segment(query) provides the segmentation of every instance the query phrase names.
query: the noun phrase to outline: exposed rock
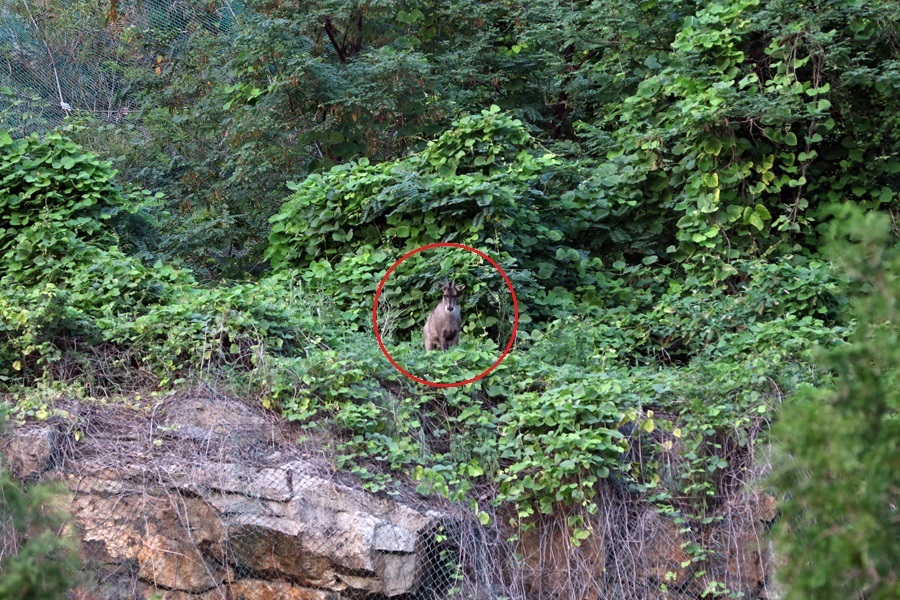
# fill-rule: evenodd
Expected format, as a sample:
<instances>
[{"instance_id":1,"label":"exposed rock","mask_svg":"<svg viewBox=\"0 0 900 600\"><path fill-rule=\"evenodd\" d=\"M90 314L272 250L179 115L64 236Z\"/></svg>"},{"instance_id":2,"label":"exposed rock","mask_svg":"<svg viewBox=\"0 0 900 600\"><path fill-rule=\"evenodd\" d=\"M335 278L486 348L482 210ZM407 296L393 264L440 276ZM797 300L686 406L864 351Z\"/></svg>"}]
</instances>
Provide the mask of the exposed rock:
<instances>
[{"instance_id":1,"label":"exposed rock","mask_svg":"<svg viewBox=\"0 0 900 600\"><path fill-rule=\"evenodd\" d=\"M185 592L159 589L153 586L144 584L138 584L134 597L144 600L346 600L346 596L333 592L302 587L286 582L270 581L255 579L243 579L233 584L198 594L193 594ZM100 600L97 595L84 592L82 596L76 596L77 600Z\"/></svg>"},{"instance_id":2,"label":"exposed rock","mask_svg":"<svg viewBox=\"0 0 900 600\"><path fill-rule=\"evenodd\" d=\"M279 436L268 420L243 403L222 397L208 397L198 396L185 399L169 408L166 423L177 425L175 431L188 432L195 435L197 439L207 439L212 436L231 436L238 432L248 436L254 434L257 439L267 441Z\"/></svg>"},{"instance_id":3,"label":"exposed rock","mask_svg":"<svg viewBox=\"0 0 900 600\"><path fill-rule=\"evenodd\" d=\"M422 511L332 480L327 470L301 459L296 447L279 442L292 437L273 429L272 422L237 401L202 396L156 410L165 417L156 424L131 422L129 427L107 428L81 444L80 454L55 473L68 489L67 507L82 539L81 551L90 570L103 575L92 585L82 585L76 594L99 599L123 597L112 589L127 587L145 599L158 592L165 598L227 598L305 600L338 600L349 596L386 598L417 593L423 577L429 577L427 552L435 531L452 516L429 510ZM15 437L8 445L19 474L38 473L49 466L52 449L50 433ZM246 455L234 449L249 440L261 450Z\"/></svg>"},{"instance_id":4,"label":"exposed rock","mask_svg":"<svg viewBox=\"0 0 900 600\"><path fill-rule=\"evenodd\" d=\"M210 493L203 496L222 516L228 516L242 514L279 517L285 516L285 511L283 503L275 501L268 501L233 493Z\"/></svg>"},{"instance_id":5,"label":"exposed rock","mask_svg":"<svg viewBox=\"0 0 900 600\"><path fill-rule=\"evenodd\" d=\"M239 460L279 454L272 446L289 442L283 431L273 419L262 414L257 410L238 401L215 394L209 396L202 395L182 399L168 407L165 422L162 429L167 437L189 440L199 443L216 445L223 451L222 456L230 460Z\"/></svg>"},{"instance_id":6,"label":"exposed rock","mask_svg":"<svg viewBox=\"0 0 900 600\"><path fill-rule=\"evenodd\" d=\"M730 534L727 549L721 554L725 557L727 572L727 580L735 582L737 588L748 596L764 586L767 578L767 570L763 552L765 547L763 542L764 530L756 523L740 523L738 528Z\"/></svg>"},{"instance_id":7,"label":"exposed rock","mask_svg":"<svg viewBox=\"0 0 900 600\"><path fill-rule=\"evenodd\" d=\"M167 474L180 488L199 492L206 489L212 489L222 492L231 492L251 498L256 498L286 502L293 498L290 483L288 479L289 471L283 468L249 468L243 465L226 463L182 464L175 463L167 466Z\"/></svg>"},{"instance_id":8,"label":"exposed rock","mask_svg":"<svg viewBox=\"0 0 900 600\"><path fill-rule=\"evenodd\" d=\"M605 567L602 538L598 535L591 535L577 547L572 546L570 531L558 522L551 522L522 532L519 541L518 553L522 556L524 563L525 586L535 598L555 597L561 590L573 591L581 584L572 577L573 572L579 573L584 581L598 580ZM580 596L587 600L592 600L598 597L598 591L592 590L578 589Z\"/></svg>"},{"instance_id":9,"label":"exposed rock","mask_svg":"<svg viewBox=\"0 0 900 600\"><path fill-rule=\"evenodd\" d=\"M245 565L255 571L276 572L306 585L339 591L348 588L390 596L414 592L417 588L417 578L424 567L422 553L425 539L440 522L442 515L434 512L420 513L393 501L382 499L320 477L304 474L308 467L295 463L285 467L292 474L293 496L279 515L265 504L243 505L242 510L225 518L233 553Z\"/></svg>"},{"instance_id":10,"label":"exposed rock","mask_svg":"<svg viewBox=\"0 0 900 600\"><path fill-rule=\"evenodd\" d=\"M119 564L129 561L137 563L139 578L170 589L201 592L231 579L230 569L222 566L225 532L218 516L205 501L197 498L171 497L160 490L142 489L106 480L88 478L68 481L72 493L69 510L82 531L83 551L91 561Z\"/></svg>"},{"instance_id":11,"label":"exposed rock","mask_svg":"<svg viewBox=\"0 0 900 600\"><path fill-rule=\"evenodd\" d=\"M217 586L232 579L231 570L207 560L197 547L188 540L148 535L144 539L138 554L139 576L142 580L170 589L200 592Z\"/></svg>"},{"instance_id":12,"label":"exposed rock","mask_svg":"<svg viewBox=\"0 0 900 600\"><path fill-rule=\"evenodd\" d=\"M20 432L10 440L5 451L7 457L9 468L15 478L22 479L33 479L51 467L53 452L57 433L49 428L39 428Z\"/></svg>"},{"instance_id":13,"label":"exposed rock","mask_svg":"<svg viewBox=\"0 0 900 600\"><path fill-rule=\"evenodd\" d=\"M66 480L72 494L69 509L82 531L83 546L92 560L116 565L131 562L137 565L139 579L170 590L199 593L234 580L234 568L289 579L300 586L338 592L348 589L390 597L415 592L424 567L424 540L444 516L434 512L420 513L391 500L378 498L320 477L303 475L291 491L288 474L300 469L297 463L265 469L215 463L202 465L172 465L173 481L169 486L103 479L115 472L105 469L94 475ZM284 504L259 497L285 497ZM254 497L232 493L241 488ZM184 497L186 490L197 495ZM260 482L255 491L251 482Z\"/></svg>"},{"instance_id":14,"label":"exposed rock","mask_svg":"<svg viewBox=\"0 0 900 600\"><path fill-rule=\"evenodd\" d=\"M272 582L257 580L245 579L232 584L231 589L234 600L344 600L345 597L338 593L299 587L289 584L278 582Z\"/></svg>"},{"instance_id":15,"label":"exposed rock","mask_svg":"<svg viewBox=\"0 0 900 600\"><path fill-rule=\"evenodd\" d=\"M727 523L727 529L719 530L714 538L716 557L725 566L712 569L720 578L728 582L730 588L742 592L748 597L763 595L770 584L771 572L767 545L765 540L767 525L773 521L777 514L777 500L772 494L747 494L738 495L736 503L739 508Z\"/></svg>"},{"instance_id":16,"label":"exposed rock","mask_svg":"<svg viewBox=\"0 0 900 600\"><path fill-rule=\"evenodd\" d=\"M776 553L772 539L766 540L766 556L769 567L769 577L764 588L761 591L759 597L763 600L780 600L786 596L786 590L784 585L776 576L778 570L786 566L787 561L787 557Z\"/></svg>"},{"instance_id":17,"label":"exposed rock","mask_svg":"<svg viewBox=\"0 0 900 600\"><path fill-rule=\"evenodd\" d=\"M256 572L290 577L302 586L315 587L338 591L348 588L338 577L334 564L326 557L316 552L304 543L300 526L288 520L269 518L263 521L247 518L243 515L238 519L248 521L244 526L232 521L229 533L234 560L243 567Z\"/></svg>"},{"instance_id":18,"label":"exposed rock","mask_svg":"<svg viewBox=\"0 0 900 600\"><path fill-rule=\"evenodd\" d=\"M227 585L218 587L199 593L192 593L175 590L168 590L139 580L135 581L125 573L118 576L107 577L100 583L95 582L83 583L67 593L68 600L233 600Z\"/></svg>"},{"instance_id":19,"label":"exposed rock","mask_svg":"<svg viewBox=\"0 0 900 600\"><path fill-rule=\"evenodd\" d=\"M750 506L749 511L753 520L765 523L770 523L775 520L778 512L777 498L773 495L768 493L761 494L752 496L749 501Z\"/></svg>"},{"instance_id":20,"label":"exposed rock","mask_svg":"<svg viewBox=\"0 0 900 600\"><path fill-rule=\"evenodd\" d=\"M642 515L639 529L641 548L635 553L639 559L640 571L651 583L654 588L663 583L672 588L680 587L689 581L693 572L691 558L684 549L687 541L674 522L666 519L651 509ZM681 564L688 564L684 568Z\"/></svg>"},{"instance_id":21,"label":"exposed rock","mask_svg":"<svg viewBox=\"0 0 900 600\"><path fill-rule=\"evenodd\" d=\"M134 597L141 600L229 600L230 598L226 587L216 588L200 593L190 593L181 591L161 589L153 585L146 584L139 582L136 587ZM99 600L95 596L90 600Z\"/></svg>"}]
</instances>

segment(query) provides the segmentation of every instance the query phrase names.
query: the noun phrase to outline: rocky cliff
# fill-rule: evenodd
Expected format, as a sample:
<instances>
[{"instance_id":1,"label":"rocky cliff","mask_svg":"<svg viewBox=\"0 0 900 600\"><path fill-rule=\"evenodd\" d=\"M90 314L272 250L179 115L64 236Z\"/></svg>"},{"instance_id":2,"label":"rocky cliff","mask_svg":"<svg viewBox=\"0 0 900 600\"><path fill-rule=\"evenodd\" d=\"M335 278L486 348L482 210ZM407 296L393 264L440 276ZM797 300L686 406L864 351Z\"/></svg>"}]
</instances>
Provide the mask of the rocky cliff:
<instances>
[{"instance_id":1,"label":"rocky cliff","mask_svg":"<svg viewBox=\"0 0 900 600\"><path fill-rule=\"evenodd\" d=\"M699 598L718 580L752 598L774 598L763 530L775 516L774 500L770 496L736 495L722 511L723 523L704 543L717 550L709 561L698 563L685 551L691 542L673 521L616 493L614 486L607 486L609 514L595 517L594 534L578 547L572 547L563 521L547 516L509 542L508 515L500 508L491 527L481 527L465 507L397 490L395 496L368 493L332 467L333 440L322 433L293 426L257 408L205 389L147 404L93 405L71 402L69 418L26 425L8 433L2 447L8 467L22 480L55 479L64 482L64 502L81 542L85 577L73 595L74 599L188 598L325 600L403 598L530 599Z\"/></svg>"}]
</instances>

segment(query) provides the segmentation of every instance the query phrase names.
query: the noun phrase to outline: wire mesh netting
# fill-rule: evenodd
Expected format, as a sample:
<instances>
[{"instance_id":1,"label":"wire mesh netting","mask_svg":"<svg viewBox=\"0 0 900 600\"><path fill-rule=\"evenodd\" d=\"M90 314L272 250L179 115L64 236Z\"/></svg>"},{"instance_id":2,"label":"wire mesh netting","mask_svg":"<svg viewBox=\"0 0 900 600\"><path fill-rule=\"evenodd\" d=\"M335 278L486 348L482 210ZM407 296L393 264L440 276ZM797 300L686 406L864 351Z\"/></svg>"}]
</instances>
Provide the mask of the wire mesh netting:
<instances>
[{"instance_id":1,"label":"wire mesh netting","mask_svg":"<svg viewBox=\"0 0 900 600\"><path fill-rule=\"evenodd\" d=\"M767 574L767 547L761 535L774 510L765 497L737 496L719 511L721 517L704 542L712 553L704 562L694 565L686 547L692 541L674 523L613 484L598 488L600 513L585 516L593 534L579 546L572 545L567 520L573 513L542 516L527 531L509 527L510 508L493 508L491 523L483 525L468 503L417 494L411 481L391 494L366 492L353 477L332 467L337 442L326 431L289 424L262 410L205 388L171 395L161 402L102 406L66 400L60 407L70 416L18 429L6 438L2 453L14 474L23 480L59 480L65 485L65 508L71 516L84 564L72 598L190 598L313 598L317 599L384 598L421 599L635 599L700 597L712 582L751 598L774 598ZM4 539L2 554L15 553L16 540Z\"/></svg>"},{"instance_id":2,"label":"wire mesh netting","mask_svg":"<svg viewBox=\"0 0 900 600\"><path fill-rule=\"evenodd\" d=\"M294 426L259 409L205 389L171 396L162 401L102 405L68 401L62 405L71 419L56 418L11 432L2 447L5 462L21 480L61 480L84 565L70 597L82 599L149 598L443 599L572 600L686 598L741 592L747 598L774 598L763 532L775 511L768 497L734 491L717 506L715 524L687 531L612 482L603 482L597 489L597 515L570 509L535 518L528 528L518 528L512 507L491 507L493 489L474 490L470 498L492 518L484 525L470 503L419 495L410 480L390 494L365 492L356 479L333 467L338 441L324 428ZM0 126L22 134L50 129L80 113L115 122L136 109L138 100L129 71L157 69L155 47L174 57L190 48L195 35L234 36L247 9L241 3L191 0L129 0L69 3L68 22L62 22L52 0L0 0ZM15 553L20 542L0 518L0 560ZM572 544L570 519L583 518L592 534L578 545ZM691 547L709 551L699 563Z\"/></svg>"},{"instance_id":3,"label":"wire mesh netting","mask_svg":"<svg viewBox=\"0 0 900 600\"><path fill-rule=\"evenodd\" d=\"M230 36L237 31L239 15L244 9L241 3L227 0L215 2L191 0L113 0L109 2L67 2L64 10L54 10L59 3L49 0L4 0L0 5L0 122L5 128L22 134L51 129L61 124L66 116L89 114L103 120L118 120L134 109L135 95L126 75L130 69L153 69L154 50L165 51L167 55L177 55L189 47L197 34Z\"/></svg>"}]
</instances>

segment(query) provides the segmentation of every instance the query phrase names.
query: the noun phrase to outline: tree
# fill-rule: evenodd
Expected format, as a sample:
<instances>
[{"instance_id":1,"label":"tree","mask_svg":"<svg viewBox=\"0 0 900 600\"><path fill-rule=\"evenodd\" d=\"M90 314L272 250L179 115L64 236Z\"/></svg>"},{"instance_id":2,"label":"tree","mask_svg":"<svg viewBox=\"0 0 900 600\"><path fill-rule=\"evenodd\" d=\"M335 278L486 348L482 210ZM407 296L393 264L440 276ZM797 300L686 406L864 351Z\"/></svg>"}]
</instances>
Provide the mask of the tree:
<instances>
[{"instance_id":1,"label":"tree","mask_svg":"<svg viewBox=\"0 0 900 600\"><path fill-rule=\"evenodd\" d=\"M846 599L859 598L874 600L900 597L900 521L897 510L900 482L900 341L897 328L900 321L900 251L891 241L888 216L876 213L865 214L846 204L837 215L849 221L844 231L850 241L836 242L831 251L842 257L856 286L855 316L858 322L849 342L826 353L823 363L834 376L834 387L809 387L786 403L772 434L786 457L772 479L787 498L777 536L779 551L787 558L781 574L789 586L788 598Z\"/></svg>"}]
</instances>

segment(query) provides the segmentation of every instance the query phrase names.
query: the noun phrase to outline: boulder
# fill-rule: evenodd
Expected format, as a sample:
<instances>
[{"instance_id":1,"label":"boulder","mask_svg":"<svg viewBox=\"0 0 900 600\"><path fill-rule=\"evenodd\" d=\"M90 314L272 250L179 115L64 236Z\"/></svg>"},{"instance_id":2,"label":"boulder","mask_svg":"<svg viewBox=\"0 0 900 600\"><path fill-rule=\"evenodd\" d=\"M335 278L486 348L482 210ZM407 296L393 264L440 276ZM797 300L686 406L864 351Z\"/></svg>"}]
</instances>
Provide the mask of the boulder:
<instances>
[{"instance_id":1,"label":"boulder","mask_svg":"<svg viewBox=\"0 0 900 600\"><path fill-rule=\"evenodd\" d=\"M148 489L109 480L88 477L68 480L71 496L69 511L81 530L83 557L94 563L106 563L110 565L135 564L140 579L166 588L196 593L212 588L231 579L231 571L224 562L225 531L218 516L208 503L199 498L174 496L161 490Z\"/></svg>"},{"instance_id":2,"label":"boulder","mask_svg":"<svg viewBox=\"0 0 900 600\"><path fill-rule=\"evenodd\" d=\"M5 450L9 468L13 476L21 480L34 479L51 467L57 434L54 430L44 427L35 429L21 431L9 441Z\"/></svg>"}]
</instances>

